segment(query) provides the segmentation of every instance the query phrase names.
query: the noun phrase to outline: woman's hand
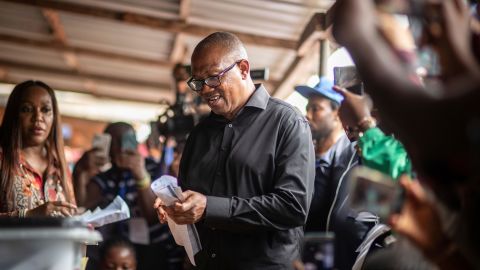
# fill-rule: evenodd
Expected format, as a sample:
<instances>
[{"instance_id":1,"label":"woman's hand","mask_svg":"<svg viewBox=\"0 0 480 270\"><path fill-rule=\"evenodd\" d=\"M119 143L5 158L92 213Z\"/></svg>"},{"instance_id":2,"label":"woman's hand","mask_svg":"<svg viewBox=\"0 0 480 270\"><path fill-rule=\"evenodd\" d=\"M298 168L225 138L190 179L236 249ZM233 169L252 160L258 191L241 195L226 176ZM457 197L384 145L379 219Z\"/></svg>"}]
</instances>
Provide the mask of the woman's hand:
<instances>
[{"instance_id":1,"label":"woman's hand","mask_svg":"<svg viewBox=\"0 0 480 270\"><path fill-rule=\"evenodd\" d=\"M31 210L27 211L26 216L29 217L70 217L76 213L77 207L71 203L60 201L55 201L53 202L47 202Z\"/></svg>"}]
</instances>

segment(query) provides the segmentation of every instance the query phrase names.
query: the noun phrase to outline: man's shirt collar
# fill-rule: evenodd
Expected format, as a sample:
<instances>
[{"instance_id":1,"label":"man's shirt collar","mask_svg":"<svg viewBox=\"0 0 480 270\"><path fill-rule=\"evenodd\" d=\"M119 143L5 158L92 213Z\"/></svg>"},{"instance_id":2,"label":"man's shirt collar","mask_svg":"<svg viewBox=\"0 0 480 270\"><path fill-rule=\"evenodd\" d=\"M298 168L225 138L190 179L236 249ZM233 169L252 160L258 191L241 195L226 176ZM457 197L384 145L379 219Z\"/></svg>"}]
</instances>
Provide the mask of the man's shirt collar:
<instances>
[{"instance_id":1,"label":"man's shirt collar","mask_svg":"<svg viewBox=\"0 0 480 270\"><path fill-rule=\"evenodd\" d=\"M255 88L256 88L252 95L246 104L245 107L255 107L264 110L266 109L270 96L269 94L263 85L264 84L255 84Z\"/></svg>"},{"instance_id":2,"label":"man's shirt collar","mask_svg":"<svg viewBox=\"0 0 480 270\"><path fill-rule=\"evenodd\" d=\"M263 85L264 84L255 84L256 88L243 108L242 107L238 113L237 113L236 117L241 114L244 110L244 109L248 107L257 108L263 110L265 110L267 106L270 96L268 92ZM222 122L229 122L226 118L220 115L215 114L212 110L210 116L214 119L219 120Z\"/></svg>"}]
</instances>

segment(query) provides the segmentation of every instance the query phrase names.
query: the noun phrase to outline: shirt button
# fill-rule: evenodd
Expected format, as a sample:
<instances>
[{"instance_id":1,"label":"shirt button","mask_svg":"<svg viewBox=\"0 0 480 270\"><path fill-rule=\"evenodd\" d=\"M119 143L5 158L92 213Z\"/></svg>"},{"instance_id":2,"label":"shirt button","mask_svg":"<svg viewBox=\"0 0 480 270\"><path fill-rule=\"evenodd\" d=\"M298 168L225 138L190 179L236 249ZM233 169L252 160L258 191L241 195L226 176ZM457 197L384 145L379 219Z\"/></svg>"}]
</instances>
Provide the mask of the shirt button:
<instances>
[{"instance_id":1,"label":"shirt button","mask_svg":"<svg viewBox=\"0 0 480 270\"><path fill-rule=\"evenodd\" d=\"M228 124L228 127L231 128L232 128L233 125L232 124Z\"/></svg>"},{"instance_id":2,"label":"shirt button","mask_svg":"<svg viewBox=\"0 0 480 270\"><path fill-rule=\"evenodd\" d=\"M211 255L211 258L215 258L216 256L215 252L214 254L213 252Z\"/></svg>"}]
</instances>

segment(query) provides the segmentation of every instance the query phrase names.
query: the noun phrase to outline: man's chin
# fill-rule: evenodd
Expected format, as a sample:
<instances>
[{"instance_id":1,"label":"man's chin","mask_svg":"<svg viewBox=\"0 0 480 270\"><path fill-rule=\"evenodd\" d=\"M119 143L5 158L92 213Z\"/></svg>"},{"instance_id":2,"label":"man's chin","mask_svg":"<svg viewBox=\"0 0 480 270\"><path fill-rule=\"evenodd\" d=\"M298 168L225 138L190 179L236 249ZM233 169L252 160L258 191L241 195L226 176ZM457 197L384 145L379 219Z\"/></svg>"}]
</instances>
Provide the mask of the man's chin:
<instances>
[{"instance_id":1,"label":"man's chin","mask_svg":"<svg viewBox=\"0 0 480 270\"><path fill-rule=\"evenodd\" d=\"M322 141L329 136L329 133L314 131L312 131L312 138L318 142L321 142Z\"/></svg>"},{"instance_id":2,"label":"man's chin","mask_svg":"<svg viewBox=\"0 0 480 270\"><path fill-rule=\"evenodd\" d=\"M211 111L218 115L224 116L226 115L225 110L218 108L214 108L210 107Z\"/></svg>"}]
</instances>

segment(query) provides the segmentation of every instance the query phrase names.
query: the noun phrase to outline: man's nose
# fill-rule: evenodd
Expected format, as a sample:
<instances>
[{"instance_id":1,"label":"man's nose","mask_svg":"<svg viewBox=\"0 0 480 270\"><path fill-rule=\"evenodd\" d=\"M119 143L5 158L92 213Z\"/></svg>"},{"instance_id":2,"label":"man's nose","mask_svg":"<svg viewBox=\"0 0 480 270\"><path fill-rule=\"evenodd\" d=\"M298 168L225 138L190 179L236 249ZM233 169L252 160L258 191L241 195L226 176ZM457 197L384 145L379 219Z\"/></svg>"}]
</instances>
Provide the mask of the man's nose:
<instances>
[{"instance_id":1,"label":"man's nose","mask_svg":"<svg viewBox=\"0 0 480 270\"><path fill-rule=\"evenodd\" d=\"M204 83L200 91L197 92L201 95L203 95L212 91L215 87L211 87Z\"/></svg>"}]
</instances>

